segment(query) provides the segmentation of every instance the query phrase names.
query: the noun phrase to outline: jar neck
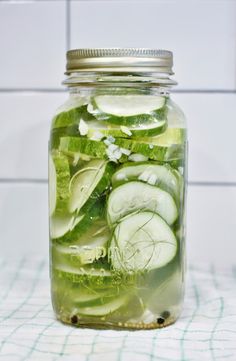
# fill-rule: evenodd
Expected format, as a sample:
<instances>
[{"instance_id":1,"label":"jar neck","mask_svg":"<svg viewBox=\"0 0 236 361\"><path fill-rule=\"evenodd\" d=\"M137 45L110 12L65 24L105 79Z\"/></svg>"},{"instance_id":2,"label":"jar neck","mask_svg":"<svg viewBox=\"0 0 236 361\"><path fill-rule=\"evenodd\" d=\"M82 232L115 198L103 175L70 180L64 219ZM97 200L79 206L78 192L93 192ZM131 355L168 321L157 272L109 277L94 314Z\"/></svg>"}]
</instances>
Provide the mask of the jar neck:
<instances>
[{"instance_id":1,"label":"jar neck","mask_svg":"<svg viewBox=\"0 0 236 361\"><path fill-rule=\"evenodd\" d=\"M89 89L93 88L100 89L112 89L110 88L123 89L128 88L137 89L137 92L141 91L142 92L154 93L169 94L170 90L172 86L178 84L170 78L170 74L164 73L116 73L88 72L78 72L76 73L72 73L67 77L63 83L65 85L69 88L70 93L75 93L83 89Z\"/></svg>"}]
</instances>

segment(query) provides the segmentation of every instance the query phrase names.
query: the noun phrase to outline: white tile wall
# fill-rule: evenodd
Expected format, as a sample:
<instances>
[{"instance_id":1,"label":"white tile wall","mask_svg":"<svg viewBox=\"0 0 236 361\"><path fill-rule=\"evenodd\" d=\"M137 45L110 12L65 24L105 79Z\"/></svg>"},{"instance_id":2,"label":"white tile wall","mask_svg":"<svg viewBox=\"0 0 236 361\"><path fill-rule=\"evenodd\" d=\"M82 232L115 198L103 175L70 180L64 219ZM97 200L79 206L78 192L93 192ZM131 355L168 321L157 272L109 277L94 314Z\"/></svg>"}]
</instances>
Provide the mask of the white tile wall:
<instances>
[{"instance_id":1,"label":"white tile wall","mask_svg":"<svg viewBox=\"0 0 236 361\"><path fill-rule=\"evenodd\" d=\"M23 251L38 253L46 253L48 250L48 225L47 194L47 187L45 183L41 184L29 184L9 184L0 183L0 197L1 201L0 212L0 231L1 229L0 243L1 255L7 254L16 255Z\"/></svg>"},{"instance_id":2,"label":"white tile wall","mask_svg":"<svg viewBox=\"0 0 236 361\"><path fill-rule=\"evenodd\" d=\"M236 93L232 94L228 94L220 93L221 94L207 93L203 94L197 93L190 93L188 94L173 94L173 98L184 110L187 117L189 137L189 180L196 182L236 182L236 162L235 158L236 152L236 143L235 139L236 129Z\"/></svg>"},{"instance_id":3,"label":"white tile wall","mask_svg":"<svg viewBox=\"0 0 236 361\"><path fill-rule=\"evenodd\" d=\"M180 88L189 89L235 89L236 81L236 23L235 19L236 9L236 2L231 0L218 1L208 0L161 0L151 1L146 0L142 1L71 1L71 42L72 48L81 47L152 47L172 49L174 53L176 75L180 84Z\"/></svg>"},{"instance_id":4,"label":"white tile wall","mask_svg":"<svg viewBox=\"0 0 236 361\"><path fill-rule=\"evenodd\" d=\"M66 97L66 93L38 93L34 92L18 93L8 93L0 92L1 125L0 140L0 172L0 178L27 178L31 179L40 178L38 179L47 178L47 155L50 126L51 119L54 113L56 108L60 106L64 101Z\"/></svg>"},{"instance_id":5,"label":"white tile wall","mask_svg":"<svg viewBox=\"0 0 236 361\"><path fill-rule=\"evenodd\" d=\"M0 3L0 47L1 51L0 62L0 88L55 88L59 86L64 67L66 44L66 26L65 5L65 1L28 1L24 2L18 1L4 1Z\"/></svg>"},{"instance_id":6,"label":"white tile wall","mask_svg":"<svg viewBox=\"0 0 236 361\"><path fill-rule=\"evenodd\" d=\"M15 253L29 251L47 252L47 187L45 182L47 174L47 142L51 116L56 108L64 101L66 95L62 90L60 83L64 76L65 50L68 46L73 47L129 46L160 47L174 50L176 78L181 85L177 88L183 92L173 94L173 98L184 109L188 119L190 146L189 176L191 183L189 190L188 219L188 247L189 261L205 261L214 260L221 264L235 261L236 191L236 138L236 0L132 0L128 1L114 0L81 0L8 1L0 1L0 149L0 248L2 252Z\"/></svg>"}]
</instances>

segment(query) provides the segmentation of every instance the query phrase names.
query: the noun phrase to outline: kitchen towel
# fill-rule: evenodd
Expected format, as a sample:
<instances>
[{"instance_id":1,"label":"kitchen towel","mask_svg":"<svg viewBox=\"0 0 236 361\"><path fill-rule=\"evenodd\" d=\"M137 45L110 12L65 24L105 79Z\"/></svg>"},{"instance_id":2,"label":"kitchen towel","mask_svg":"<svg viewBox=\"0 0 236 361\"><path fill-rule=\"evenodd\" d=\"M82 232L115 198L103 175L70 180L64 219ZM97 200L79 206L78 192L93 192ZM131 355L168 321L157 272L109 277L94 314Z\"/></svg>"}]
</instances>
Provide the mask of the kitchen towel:
<instances>
[{"instance_id":1,"label":"kitchen towel","mask_svg":"<svg viewBox=\"0 0 236 361\"><path fill-rule=\"evenodd\" d=\"M163 361L236 360L236 265L227 266L222 269L213 264L209 265L190 265L187 275L187 282L186 293L183 311L180 318L174 325L161 329L142 331L120 331L81 329L64 325L55 319L50 302L49 269L47 260L31 255L16 259L6 257L0 261L0 360L7 361L41 360L49 361Z\"/></svg>"}]
</instances>

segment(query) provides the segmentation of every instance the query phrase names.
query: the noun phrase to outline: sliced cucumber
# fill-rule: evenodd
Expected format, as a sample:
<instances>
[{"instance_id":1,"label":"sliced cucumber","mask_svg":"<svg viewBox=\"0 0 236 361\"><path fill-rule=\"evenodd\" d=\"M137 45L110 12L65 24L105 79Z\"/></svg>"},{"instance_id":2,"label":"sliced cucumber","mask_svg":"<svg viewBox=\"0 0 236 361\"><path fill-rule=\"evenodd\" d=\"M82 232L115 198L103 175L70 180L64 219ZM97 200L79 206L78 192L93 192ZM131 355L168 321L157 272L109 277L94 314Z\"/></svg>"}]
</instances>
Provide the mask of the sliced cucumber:
<instances>
[{"instance_id":1,"label":"sliced cucumber","mask_svg":"<svg viewBox=\"0 0 236 361\"><path fill-rule=\"evenodd\" d=\"M127 182L137 180L141 181L157 186L163 190L169 192L175 199L179 198L180 194L179 181L176 176L174 172L169 166L165 165L161 165L153 164L149 162L144 162L140 163L126 163L125 166L120 167L112 176L112 186L115 187Z\"/></svg>"},{"instance_id":2,"label":"sliced cucumber","mask_svg":"<svg viewBox=\"0 0 236 361\"><path fill-rule=\"evenodd\" d=\"M63 236L73 229L79 222L81 222L85 215L77 216L69 214L62 214L60 215L53 215L50 219L50 237L53 239L59 238Z\"/></svg>"},{"instance_id":3,"label":"sliced cucumber","mask_svg":"<svg viewBox=\"0 0 236 361\"><path fill-rule=\"evenodd\" d=\"M53 118L52 125L52 129L57 128L64 127L68 127L77 124L79 124L80 119L86 120L85 121L94 119L94 118L91 114L87 112L87 105L81 105L83 106L73 108L67 111L64 111L58 114Z\"/></svg>"},{"instance_id":4,"label":"sliced cucumber","mask_svg":"<svg viewBox=\"0 0 236 361\"><path fill-rule=\"evenodd\" d=\"M79 289L73 297L73 302L77 304L83 304L87 303L91 301L99 301L101 298L106 297L107 297L112 294L111 293L110 290L104 291L106 290L100 291L101 290L95 291L97 290L82 288L84 289Z\"/></svg>"},{"instance_id":5,"label":"sliced cucumber","mask_svg":"<svg viewBox=\"0 0 236 361\"><path fill-rule=\"evenodd\" d=\"M129 135L123 131L121 127L117 126L110 125L104 121L100 121L96 120L97 121L91 121L86 123L88 127L88 130L87 137L93 140L98 140L98 141L105 137L111 136L116 137L124 137L122 138L130 137L130 135Z\"/></svg>"},{"instance_id":6,"label":"sliced cucumber","mask_svg":"<svg viewBox=\"0 0 236 361\"><path fill-rule=\"evenodd\" d=\"M109 196L107 206L107 217L109 225L113 225L119 221L120 219L133 212L138 212L142 210L146 210L151 211L157 213L170 225L174 223L178 215L178 211L175 203L171 195L168 193L155 186L150 185L137 181L132 181L119 186L112 191Z\"/></svg>"},{"instance_id":7,"label":"sliced cucumber","mask_svg":"<svg viewBox=\"0 0 236 361\"><path fill-rule=\"evenodd\" d=\"M71 156L74 152L75 153L85 154L94 158L96 158L107 159L106 150L107 149L106 145L102 142L88 139L80 137L62 137L60 140L60 144L59 149L67 154L68 151Z\"/></svg>"},{"instance_id":8,"label":"sliced cucumber","mask_svg":"<svg viewBox=\"0 0 236 361\"><path fill-rule=\"evenodd\" d=\"M154 136L161 133L165 131L167 124L165 120L158 120L154 122L149 124L141 124L137 126L134 125L129 127L125 127L119 126L121 127L109 125L110 124L103 121L87 122L86 124L88 127L87 135L89 139L99 140L103 138L101 137L112 135L110 136L124 138L137 137Z\"/></svg>"},{"instance_id":9,"label":"sliced cucumber","mask_svg":"<svg viewBox=\"0 0 236 361\"><path fill-rule=\"evenodd\" d=\"M71 245L67 245L56 243L52 244L51 252L54 265L62 265L81 266L92 263L100 258L104 258L107 254L107 243L110 237L110 233L105 221L103 220L94 220L81 236L77 239L71 239Z\"/></svg>"},{"instance_id":10,"label":"sliced cucumber","mask_svg":"<svg viewBox=\"0 0 236 361\"><path fill-rule=\"evenodd\" d=\"M148 114L163 107L165 103L165 98L161 96L139 95L99 95L101 96L96 96L93 100L97 107L101 112L109 114L120 117L124 117L135 116L141 114Z\"/></svg>"},{"instance_id":11,"label":"sliced cucumber","mask_svg":"<svg viewBox=\"0 0 236 361\"><path fill-rule=\"evenodd\" d=\"M83 237L91 237L94 231L93 224L100 224L102 228L104 224L105 210L105 201L103 197L92 203L92 207L86 210L86 214L82 217L80 221L75 224L73 223L69 230L61 236L55 240L59 244L77 244L79 240L83 243ZM86 235L87 232L87 236Z\"/></svg>"},{"instance_id":12,"label":"sliced cucumber","mask_svg":"<svg viewBox=\"0 0 236 361\"><path fill-rule=\"evenodd\" d=\"M55 166L51 155L49 155L49 157L48 162L49 160L48 166L49 188L49 212L50 216L53 214L56 208L57 198L57 190L56 183L57 175Z\"/></svg>"},{"instance_id":13,"label":"sliced cucumber","mask_svg":"<svg viewBox=\"0 0 236 361\"><path fill-rule=\"evenodd\" d=\"M105 316L112 313L123 306L126 305L129 299L129 295L125 294L127 295L123 295L113 298L108 298L108 301L104 302L102 298L99 303L96 305L87 306L81 307L77 307L76 309L78 313L78 314L82 315L93 316Z\"/></svg>"},{"instance_id":14,"label":"sliced cucumber","mask_svg":"<svg viewBox=\"0 0 236 361\"><path fill-rule=\"evenodd\" d=\"M67 265L58 265L53 267L52 272L53 276L66 281L80 284L84 287L88 287L94 289L105 289L108 287L114 286L114 283L112 286L112 280L113 280L111 271L109 270L108 265L98 262L93 265L81 267L75 267Z\"/></svg>"},{"instance_id":15,"label":"sliced cucumber","mask_svg":"<svg viewBox=\"0 0 236 361\"><path fill-rule=\"evenodd\" d=\"M59 213L66 212L70 195L69 189L70 177L70 169L68 160L66 156L59 153L57 153L49 156L49 202L50 214L51 216L54 212Z\"/></svg>"},{"instance_id":16,"label":"sliced cucumber","mask_svg":"<svg viewBox=\"0 0 236 361\"><path fill-rule=\"evenodd\" d=\"M157 137L153 137L148 140L145 138L132 139L116 138L115 144L122 148L124 148L134 153L142 154L152 160L163 161L172 161L178 159L182 159L184 156L184 145L180 144L168 146L164 146L156 144L157 140Z\"/></svg>"},{"instance_id":17,"label":"sliced cucumber","mask_svg":"<svg viewBox=\"0 0 236 361\"><path fill-rule=\"evenodd\" d=\"M111 123L128 126L135 125L139 125L143 123L149 123L154 122L160 120L166 120L166 110L165 106L166 98L161 96L133 95L101 95L93 98L92 103L88 107L88 111L95 116L98 120L105 120Z\"/></svg>"},{"instance_id":18,"label":"sliced cucumber","mask_svg":"<svg viewBox=\"0 0 236 361\"><path fill-rule=\"evenodd\" d=\"M165 266L167 264L175 257L177 250L177 242L172 230L162 218L156 214L151 212L140 212L142 213L133 214L123 219L116 227L112 238L110 248L113 269L125 272L130 271L136 272L141 271L148 271Z\"/></svg>"},{"instance_id":19,"label":"sliced cucumber","mask_svg":"<svg viewBox=\"0 0 236 361\"><path fill-rule=\"evenodd\" d=\"M78 211L85 205L86 201L89 207L92 201L93 204L95 201L108 186L110 182L110 177L111 165L104 160L96 159L89 162L82 168L77 172L75 173L70 182L70 194L71 194L68 208L71 213L75 211ZM90 201L89 205L88 203Z\"/></svg>"},{"instance_id":20,"label":"sliced cucumber","mask_svg":"<svg viewBox=\"0 0 236 361\"><path fill-rule=\"evenodd\" d=\"M170 128L168 127L165 132L157 136L152 138L151 143L154 144L166 147L170 146L174 144L182 144L185 142L186 136L186 129L182 128ZM144 141L148 142L151 140L143 138Z\"/></svg>"},{"instance_id":21,"label":"sliced cucumber","mask_svg":"<svg viewBox=\"0 0 236 361\"><path fill-rule=\"evenodd\" d=\"M181 144L167 147L158 145L152 142L152 139L148 142L139 138L139 140L135 139L115 138L115 143L118 147L130 152L130 153L141 154L149 159L153 160L162 161L172 161L182 159L184 156L184 146ZM69 154L78 153L86 154L92 157L97 158L108 159L107 150L107 146L103 142L79 137L63 137L60 139L60 143L59 150L67 154L69 151ZM120 164L128 160L128 156L123 155L119 160Z\"/></svg>"}]
</instances>

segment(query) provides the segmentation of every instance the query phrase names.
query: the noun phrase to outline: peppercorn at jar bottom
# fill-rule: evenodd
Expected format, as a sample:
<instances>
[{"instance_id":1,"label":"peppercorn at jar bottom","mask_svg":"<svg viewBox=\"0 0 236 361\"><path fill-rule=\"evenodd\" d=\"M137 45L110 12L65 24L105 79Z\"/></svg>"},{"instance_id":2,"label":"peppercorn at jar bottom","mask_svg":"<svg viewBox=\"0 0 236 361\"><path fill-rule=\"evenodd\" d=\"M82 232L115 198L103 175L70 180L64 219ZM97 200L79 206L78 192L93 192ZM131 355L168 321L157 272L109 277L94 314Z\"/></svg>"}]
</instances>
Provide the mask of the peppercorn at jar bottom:
<instances>
[{"instance_id":1,"label":"peppercorn at jar bottom","mask_svg":"<svg viewBox=\"0 0 236 361\"><path fill-rule=\"evenodd\" d=\"M50 231L51 286L53 308L58 319L65 323L81 327L128 329L148 329L162 327L172 324L180 316L184 290L184 270L186 154L186 132L183 115L179 108L171 101L167 92L156 88L149 91L137 88L118 86L108 87L107 84L98 88L95 83L94 88L73 87L70 98L53 118L49 148L49 185Z\"/></svg>"}]
</instances>

